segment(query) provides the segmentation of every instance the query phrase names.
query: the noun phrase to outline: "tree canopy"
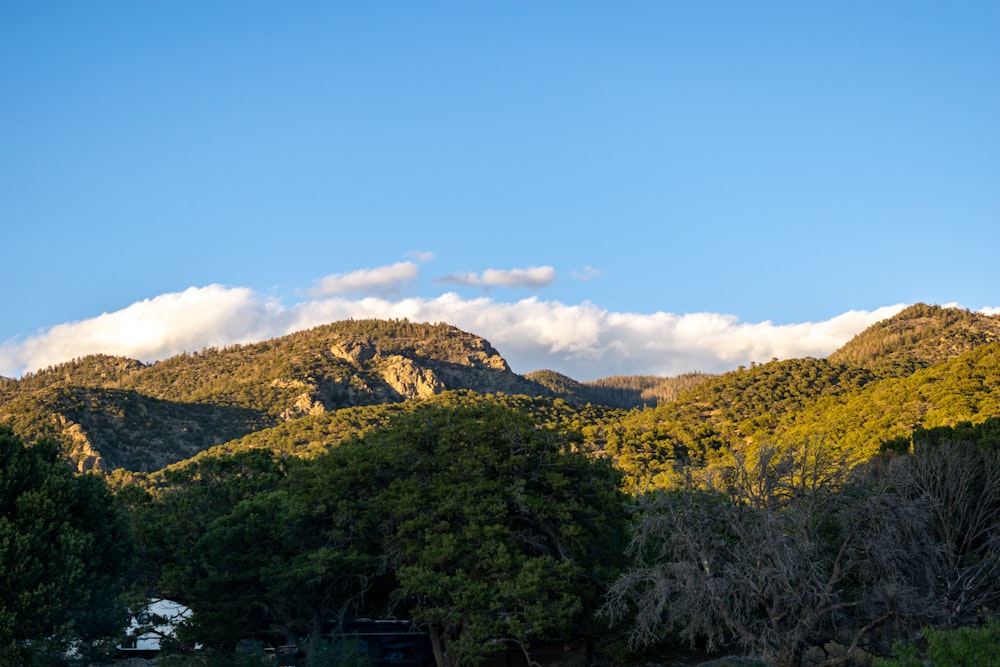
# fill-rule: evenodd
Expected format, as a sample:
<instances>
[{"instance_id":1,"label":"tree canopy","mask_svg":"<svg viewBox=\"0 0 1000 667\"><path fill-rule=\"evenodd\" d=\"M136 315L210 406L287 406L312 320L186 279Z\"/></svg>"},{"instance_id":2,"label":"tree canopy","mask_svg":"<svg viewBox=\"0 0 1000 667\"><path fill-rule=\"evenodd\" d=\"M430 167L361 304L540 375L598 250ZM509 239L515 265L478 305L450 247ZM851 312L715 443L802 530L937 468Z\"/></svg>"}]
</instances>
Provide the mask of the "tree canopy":
<instances>
[{"instance_id":1,"label":"tree canopy","mask_svg":"<svg viewBox=\"0 0 1000 667\"><path fill-rule=\"evenodd\" d=\"M85 649L115 636L124 625L124 607L120 598L130 557L130 540L126 523L101 477L75 475L63 459L60 449L51 441L41 441L28 449L8 427L0 427L0 664L31 664L62 655L68 648Z\"/></svg>"},{"instance_id":2,"label":"tree canopy","mask_svg":"<svg viewBox=\"0 0 1000 667\"><path fill-rule=\"evenodd\" d=\"M425 410L367 440L396 472L381 496L382 511L391 523L383 544L395 563L398 585L393 597L412 609L413 618L427 624L441 663L454 665L476 660L507 641L519 644L551 636L567 636L575 624L585 623L598 603L610 564L615 563L625 518L615 472L607 462L573 450L573 443L555 431L539 429L522 414L487 406L456 411Z\"/></svg>"},{"instance_id":3,"label":"tree canopy","mask_svg":"<svg viewBox=\"0 0 1000 667\"><path fill-rule=\"evenodd\" d=\"M451 406L429 403L394 418L384 427L343 443L317 458L288 461L287 476L265 476L271 486L241 496L215 488L201 472L185 486L162 492L147 511L149 536L171 534L184 548L183 565L164 564L163 579L194 610L193 627L198 639L225 649L250 631L316 639L332 626L358 615L407 617L429 630L441 666L473 662L510 644L529 650L532 641L593 633L592 615L619 560L627 517L616 471L607 460L580 450L582 441L539 426L522 413L488 402ZM187 506L187 531L167 516ZM219 510L214 519L196 509L213 506Z\"/></svg>"}]
</instances>

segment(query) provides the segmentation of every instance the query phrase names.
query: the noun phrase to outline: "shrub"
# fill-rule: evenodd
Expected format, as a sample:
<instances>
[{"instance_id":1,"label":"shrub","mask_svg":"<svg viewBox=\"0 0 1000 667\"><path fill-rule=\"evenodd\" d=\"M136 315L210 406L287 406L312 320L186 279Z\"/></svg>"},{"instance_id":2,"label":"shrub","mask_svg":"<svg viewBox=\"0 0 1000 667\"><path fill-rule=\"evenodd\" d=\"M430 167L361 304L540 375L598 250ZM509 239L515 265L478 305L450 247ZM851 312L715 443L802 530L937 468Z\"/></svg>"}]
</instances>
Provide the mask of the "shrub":
<instances>
[{"instance_id":1,"label":"shrub","mask_svg":"<svg viewBox=\"0 0 1000 667\"><path fill-rule=\"evenodd\" d=\"M927 663L923 662L915 645L898 643L894 646L895 658L875 658L872 667L921 667L925 664L935 667L1000 667L1000 624L992 621L978 628L965 628L949 630L925 629L924 634L927 644L926 655Z\"/></svg>"}]
</instances>

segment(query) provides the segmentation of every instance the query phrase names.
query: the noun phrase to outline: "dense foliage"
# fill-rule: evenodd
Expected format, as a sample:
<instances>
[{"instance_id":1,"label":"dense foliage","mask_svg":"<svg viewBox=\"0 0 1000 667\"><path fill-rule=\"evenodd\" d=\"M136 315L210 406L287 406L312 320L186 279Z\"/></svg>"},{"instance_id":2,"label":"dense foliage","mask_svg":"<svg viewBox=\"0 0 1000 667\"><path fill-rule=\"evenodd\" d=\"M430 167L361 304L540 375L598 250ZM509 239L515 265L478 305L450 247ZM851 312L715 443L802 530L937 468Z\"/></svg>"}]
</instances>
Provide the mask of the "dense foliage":
<instances>
[{"instance_id":1,"label":"dense foliage","mask_svg":"<svg viewBox=\"0 0 1000 667\"><path fill-rule=\"evenodd\" d=\"M725 374L688 392L677 401L646 410L629 412L621 420L607 424L607 449L615 454L633 489L672 488L681 483L682 472L692 467L718 470L731 464L731 453L781 443L802 445L816 440L845 458L847 465L855 465L868 459L897 438L907 438L912 431L967 422L979 423L988 418L1000 416L1000 343L989 343L905 377L879 379L864 369L813 359L774 361Z\"/></svg>"},{"instance_id":2,"label":"dense foliage","mask_svg":"<svg viewBox=\"0 0 1000 667\"><path fill-rule=\"evenodd\" d=\"M922 647L912 643L898 642L894 647L894 657L876 657L872 663L872 667L948 667L955 666L1000 667L1000 626L994 621L984 626L976 628L942 629L924 628Z\"/></svg>"},{"instance_id":3,"label":"dense foliage","mask_svg":"<svg viewBox=\"0 0 1000 667\"><path fill-rule=\"evenodd\" d=\"M251 632L318 639L330 625L359 614L405 614L429 629L441 665L471 663L510 644L525 648L538 639L596 633L589 611L596 607L619 558L626 517L615 471L605 459L591 456L563 432L538 427L524 414L484 400L474 404L443 406L425 403L362 437L347 441L314 458L289 460L287 466L264 450L252 450L227 458L206 457L166 475L162 486L132 497L138 532L150 566L159 570L148 582L193 608L192 638L223 651Z\"/></svg>"},{"instance_id":4,"label":"dense foliage","mask_svg":"<svg viewBox=\"0 0 1000 667\"><path fill-rule=\"evenodd\" d=\"M103 480L94 476L75 476L65 463L55 444L45 440L27 449L9 428L0 427L0 665L62 664L67 651L86 652L117 636L125 620L121 596L131 553L126 524Z\"/></svg>"},{"instance_id":5,"label":"dense foliage","mask_svg":"<svg viewBox=\"0 0 1000 667\"><path fill-rule=\"evenodd\" d=\"M452 394L399 411L383 423L311 457L281 458L262 448L199 459L143 479L148 491L127 484L120 493L132 500L148 589L183 600L197 612L187 637L224 653L249 634L321 646L318 638L339 622L357 615L409 617L432 632L442 666L474 662L508 645L529 650L540 639L578 636L610 646L622 631L636 650L680 640L722 648L739 645L779 666L798 664L807 649L834 640L843 646L842 661L863 651L890 655L892 639L911 637L920 628L973 626L1000 601L1000 420L915 431L910 441L855 467L818 441L803 447L758 448L734 455L724 468L691 472L673 491L651 491L637 497L630 560L621 556L627 519L615 471L571 430L539 428L526 410L472 395ZM604 629L591 612L602 607L617 628Z\"/></svg>"}]
</instances>

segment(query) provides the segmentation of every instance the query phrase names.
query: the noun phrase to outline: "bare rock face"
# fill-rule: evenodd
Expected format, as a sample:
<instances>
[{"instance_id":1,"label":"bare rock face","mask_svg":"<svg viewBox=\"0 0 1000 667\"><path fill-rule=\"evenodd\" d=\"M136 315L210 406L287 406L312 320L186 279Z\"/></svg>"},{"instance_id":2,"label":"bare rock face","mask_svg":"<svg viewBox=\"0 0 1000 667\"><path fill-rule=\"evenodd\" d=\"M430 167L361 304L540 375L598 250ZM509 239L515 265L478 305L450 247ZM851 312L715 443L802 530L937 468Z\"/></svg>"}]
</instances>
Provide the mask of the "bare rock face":
<instances>
[{"instance_id":1,"label":"bare rock face","mask_svg":"<svg viewBox=\"0 0 1000 667\"><path fill-rule=\"evenodd\" d=\"M427 398L445 390L445 386L430 368L420 368L411 359L397 355L390 355L383 358L380 367L382 377L388 385L402 396L408 398Z\"/></svg>"},{"instance_id":2,"label":"bare rock face","mask_svg":"<svg viewBox=\"0 0 1000 667\"><path fill-rule=\"evenodd\" d=\"M327 411L326 407L318 399L317 401L312 392L304 392L298 396L294 404L280 414L282 420L287 421L308 415L316 415L321 414Z\"/></svg>"},{"instance_id":3,"label":"bare rock face","mask_svg":"<svg viewBox=\"0 0 1000 667\"><path fill-rule=\"evenodd\" d=\"M471 349L465 359L461 360L467 365L476 368L509 372L510 369L506 361L488 342L483 339L475 339L466 343Z\"/></svg>"},{"instance_id":4,"label":"bare rock face","mask_svg":"<svg viewBox=\"0 0 1000 667\"><path fill-rule=\"evenodd\" d=\"M355 376L344 392L349 401L361 398L363 402L382 402L429 397L451 388L472 386L478 389L485 387L502 390L512 374L506 361L486 340L477 337L460 333L449 338L419 337L384 338L377 339L355 335L330 342L328 349L333 358L349 364L354 370ZM297 406L288 412L297 416L310 413L306 406ZM329 403L321 397L314 397L324 404ZM355 395L369 393L367 398Z\"/></svg>"},{"instance_id":5,"label":"bare rock face","mask_svg":"<svg viewBox=\"0 0 1000 667\"><path fill-rule=\"evenodd\" d=\"M353 339L335 343L330 347L330 351L335 357L356 365L364 363L371 360L378 354L378 350L375 344L364 338Z\"/></svg>"},{"instance_id":6,"label":"bare rock face","mask_svg":"<svg viewBox=\"0 0 1000 667\"><path fill-rule=\"evenodd\" d=\"M71 422L60 415L59 419L62 427L62 434L71 444L71 448L68 454L68 458L75 463L78 472L99 471L107 470L103 457L99 451L94 448L79 424Z\"/></svg>"}]
</instances>

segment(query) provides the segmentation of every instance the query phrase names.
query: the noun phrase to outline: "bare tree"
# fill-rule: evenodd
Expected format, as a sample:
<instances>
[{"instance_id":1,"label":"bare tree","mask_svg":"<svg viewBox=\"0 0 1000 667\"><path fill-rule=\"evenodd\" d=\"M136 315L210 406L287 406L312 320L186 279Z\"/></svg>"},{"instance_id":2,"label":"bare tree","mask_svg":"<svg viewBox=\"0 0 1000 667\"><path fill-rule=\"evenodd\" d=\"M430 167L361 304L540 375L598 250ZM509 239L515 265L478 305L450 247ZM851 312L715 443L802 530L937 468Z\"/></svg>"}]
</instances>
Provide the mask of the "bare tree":
<instances>
[{"instance_id":1,"label":"bare tree","mask_svg":"<svg viewBox=\"0 0 1000 667\"><path fill-rule=\"evenodd\" d=\"M917 441L912 455L896 457L883 466L881 472L903 498L931 505L931 538L938 547L932 577L934 600L925 620L940 626L962 625L986 608L995 608L1000 599L1000 454L971 443L945 442L940 444L922 443Z\"/></svg>"},{"instance_id":2,"label":"bare tree","mask_svg":"<svg viewBox=\"0 0 1000 667\"><path fill-rule=\"evenodd\" d=\"M814 446L780 451L764 449L750 456L735 456L732 467L714 490L692 483L688 489L643 497L630 549L635 562L611 588L603 612L614 620L630 619L632 644L639 646L655 642L671 629L692 643L703 639L711 650L735 641L749 651L780 666L793 665L810 642L835 638L848 646L844 655L828 663L847 662L870 630L898 615L925 608L932 543L927 539L928 503L920 497L903 502L890 486L868 477L860 484L848 479L847 468Z\"/></svg>"}]
</instances>

